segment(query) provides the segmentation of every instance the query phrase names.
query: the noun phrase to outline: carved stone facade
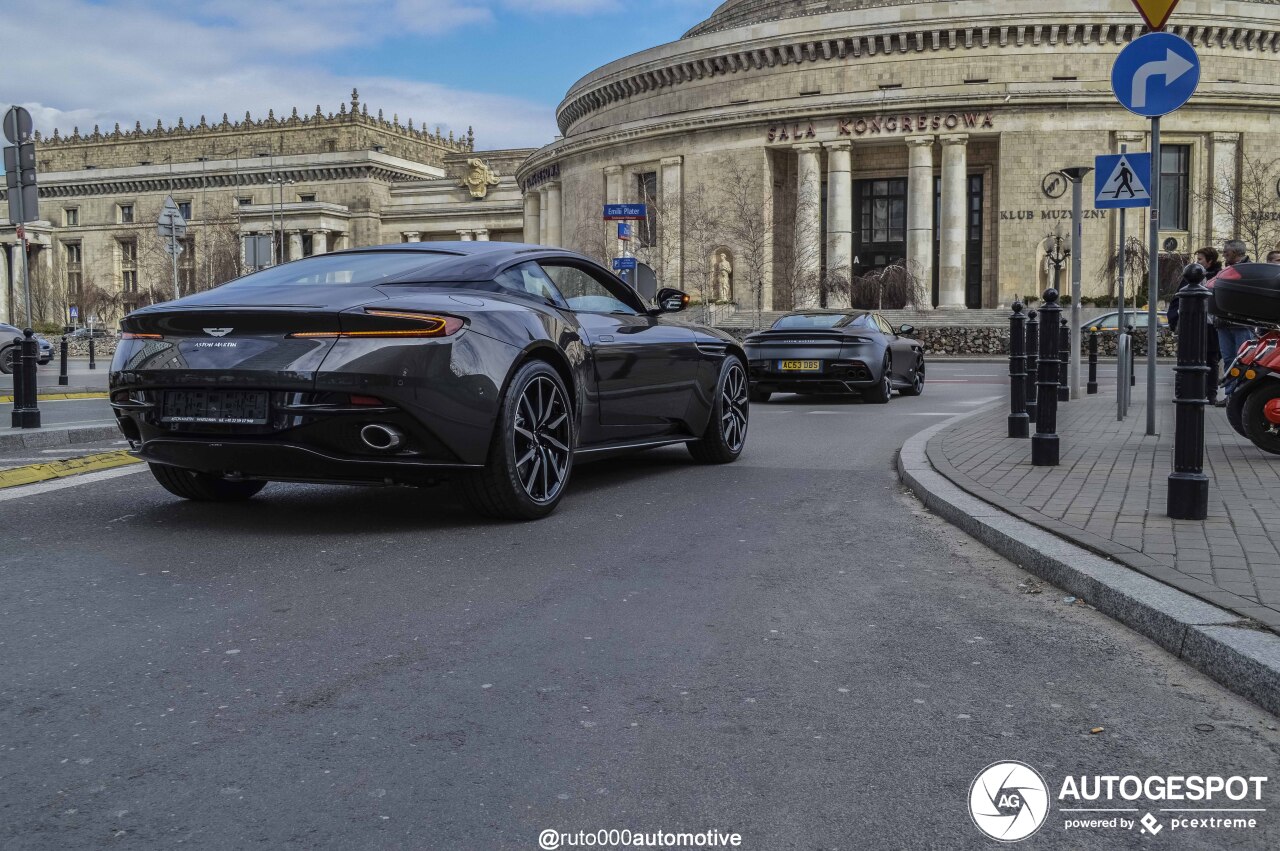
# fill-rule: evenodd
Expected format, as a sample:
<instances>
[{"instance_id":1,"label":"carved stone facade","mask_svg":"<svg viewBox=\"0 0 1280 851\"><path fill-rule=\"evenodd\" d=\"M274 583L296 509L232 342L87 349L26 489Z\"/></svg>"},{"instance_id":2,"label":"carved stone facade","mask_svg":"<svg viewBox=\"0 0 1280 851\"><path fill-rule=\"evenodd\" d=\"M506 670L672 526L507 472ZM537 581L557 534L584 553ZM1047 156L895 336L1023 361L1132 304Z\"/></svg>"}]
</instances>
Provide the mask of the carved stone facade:
<instances>
[{"instance_id":1,"label":"carved stone facade","mask_svg":"<svg viewBox=\"0 0 1280 851\"><path fill-rule=\"evenodd\" d=\"M484 193L476 197L462 182L477 168L489 175L511 175L529 150L476 151L473 133L459 137L369 112L355 91L336 111L255 120L185 123L166 128L60 133L37 139L41 220L26 227L35 320L59 323L70 321L72 307L83 323L92 312L100 322L112 322L131 307L172 293L172 266L154 227L164 198L173 197L190 223L178 271L182 291L207 288L244 272L243 238L255 234L273 235L275 255L281 262L323 252L393 242L471 239L520 240L522 233L521 198L513 176L485 179ZM0 319L25 322L20 271L22 257L13 226L0 218Z\"/></svg>"},{"instance_id":2,"label":"carved stone facade","mask_svg":"<svg viewBox=\"0 0 1280 851\"><path fill-rule=\"evenodd\" d=\"M563 137L536 152L520 169L527 232L596 254L621 251L621 244L598 238L602 203L649 201L657 216L655 244L635 252L658 268L665 282L714 299L720 287L719 252L732 256L734 300L745 307L783 308L839 300L826 284L903 261L925 282L938 308L996 307L1051 283L1042 248L1048 234L1070 232L1070 195L1044 192L1046 175L1106 153L1147 149L1147 122L1118 107L1110 87L1110 67L1122 47L1146 31L1129 0L1071 0L1050 6L1036 0L978 0L962 3L915 0L729 0L681 39L613 62L573 84L556 112ZM1204 65L1198 92L1187 106L1164 119L1162 137L1180 193L1162 219L1162 239L1176 239L1181 253L1227 238L1235 225L1204 198L1212 187L1238 187L1244 160L1273 160L1280 124L1280 5L1268 0L1182 0L1167 29L1194 44ZM1086 209L1083 292L1106 295L1112 286L1094 271L1118 238L1118 213ZM747 189L764 212L756 235L698 233L700 213L742 212ZM1126 219L1129 236L1142 234L1146 215L1130 210ZM751 255L763 269L753 282Z\"/></svg>"}]
</instances>

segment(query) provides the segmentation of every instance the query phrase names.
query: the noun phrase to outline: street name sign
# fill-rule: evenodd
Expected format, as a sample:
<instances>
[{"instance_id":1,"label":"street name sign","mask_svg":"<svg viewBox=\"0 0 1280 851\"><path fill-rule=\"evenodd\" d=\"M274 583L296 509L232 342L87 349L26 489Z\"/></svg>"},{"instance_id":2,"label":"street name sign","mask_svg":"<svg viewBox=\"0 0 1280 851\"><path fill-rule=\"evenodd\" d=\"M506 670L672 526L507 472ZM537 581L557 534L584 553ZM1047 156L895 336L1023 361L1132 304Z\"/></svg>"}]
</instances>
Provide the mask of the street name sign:
<instances>
[{"instance_id":1,"label":"street name sign","mask_svg":"<svg viewBox=\"0 0 1280 851\"><path fill-rule=\"evenodd\" d=\"M187 229L187 224L178 207L171 196L166 196L157 224L157 231L160 236L165 237L171 236L176 239L180 239L185 236Z\"/></svg>"},{"instance_id":2,"label":"street name sign","mask_svg":"<svg viewBox=\"0 0 1280 851\"><path fill-rule=\"evenodd\" d=\"M1150 153L1126 153L1110 155L1100 155L1095 158L1094 209L1117 209L1147 207L1151 206L1150 181L1152 160Z\"/></svg>"},{"instance_id":3,"label":"street name sign","mask_svg":"<svg viewBox=\"0 0 1280 851\"><path fill-rule=\"evenodd\" d=\"M637 268L637 258L633 257L619 257L612 260L612 268L616 271L622 271L633 270Z\"/></svg>"},{"instance_id":4,"label":"street name sign","mask_svg":"<svg viewBox=\"0 0 1280 851\"><path fill-rule=\"evenodd\" d=\"M1162 29L1180 0L1132 0L1133 4L1146 22L1152 31L1158 31Z\"/></svg>"},{"instance_id":5,"label":"street name sign","mask_svg":"<svg viewBox=\"0 0 1280 851\"><path fill-rule=\"evenodd\" d=\"M642 220L646 218L646 204L605 204L604 209L604 219L609 221Z\"/></svg>"},{"instance_id":6,"label":"street name sign","mask_svg":"<svg viewBox=\"0 0 1280 851\"><path fill-rule=\"evenodd\" d=\"M1120 104L1137 115L1152 118L1162 116L1175 111L1187 102L1195 91L1200 78L1200 62L1195 50L1185 39L1168 33L1154 32L1143 36L1129 43L1118 55L1113 66L1111 78L1113 91Z\"/></svg>"}]
</instances>

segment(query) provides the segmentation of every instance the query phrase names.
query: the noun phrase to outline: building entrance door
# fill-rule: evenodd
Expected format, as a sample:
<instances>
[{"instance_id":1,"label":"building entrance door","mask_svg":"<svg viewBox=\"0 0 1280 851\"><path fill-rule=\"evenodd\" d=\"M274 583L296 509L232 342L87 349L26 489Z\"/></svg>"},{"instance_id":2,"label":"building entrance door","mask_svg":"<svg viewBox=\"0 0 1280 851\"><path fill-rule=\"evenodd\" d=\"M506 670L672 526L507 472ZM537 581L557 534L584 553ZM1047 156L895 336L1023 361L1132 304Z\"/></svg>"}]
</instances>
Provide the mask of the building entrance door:
<instances>
[{"instance_id":1,"label":"building entrance door","mask_svg":"<svg viewBox=\"0 0 1280 851\"><path fill-rule=\"evenodd\" d=\"M907 181L905 177L854 181L853 187L855 223L853 275L864 275L904 261L906 254Z\"/></svg>"}]
</instances>

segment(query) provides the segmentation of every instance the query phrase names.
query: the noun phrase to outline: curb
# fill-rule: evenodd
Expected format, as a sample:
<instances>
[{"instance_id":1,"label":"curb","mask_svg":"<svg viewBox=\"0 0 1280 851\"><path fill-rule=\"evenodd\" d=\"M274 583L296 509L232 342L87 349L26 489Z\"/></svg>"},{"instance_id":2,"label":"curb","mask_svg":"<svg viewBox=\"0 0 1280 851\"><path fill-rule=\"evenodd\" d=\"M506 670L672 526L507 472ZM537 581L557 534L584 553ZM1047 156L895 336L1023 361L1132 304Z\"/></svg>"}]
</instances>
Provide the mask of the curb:
<instances>
[{"instance_id":1,"label":"curb","mask_svg":"<svg viewBox=\"0 0 1280 851\"><path fill-rule=\"evenodd\" d=\"M118 427L113 422L100 425L30 429L14 429L6 433L0 433L0 451L24 449L41 449L75 445L115 439L121 437Z\"/></svg>"},{"instance_id":2,"label":"curb","mask_svg":"<svg viewBox=\"0 0 1280 851\"><path fill-rule=\"evenodd\" d=\"M1152 641L1230 690L1280 716L1280 635L1249 627L1247 619L1150 578L1026 522L966 492L934 470L924 451L929 439L965 418L981 413L983 409L947 419L910 437L901 447L896 464L900 478L930 510L1026 570L1081 599Z\"/></svg>"}]
</instances>

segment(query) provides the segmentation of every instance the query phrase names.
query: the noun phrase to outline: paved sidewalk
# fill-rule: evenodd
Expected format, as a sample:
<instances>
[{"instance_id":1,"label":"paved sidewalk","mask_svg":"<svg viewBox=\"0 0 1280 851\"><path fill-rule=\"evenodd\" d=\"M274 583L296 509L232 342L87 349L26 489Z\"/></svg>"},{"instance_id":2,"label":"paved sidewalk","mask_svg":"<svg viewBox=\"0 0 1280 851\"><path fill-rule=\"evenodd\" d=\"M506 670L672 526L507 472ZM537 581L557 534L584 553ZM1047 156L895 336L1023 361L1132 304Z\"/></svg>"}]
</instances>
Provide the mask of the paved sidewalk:
<instances>
[{"instance_id":1,"label":"paved sidewalk","mask_svg":"<svg viewBox=\"0 0 1280 851\"><path fill-rule=\"evenodd\" d=\"M1210 475L1209 517L1203 522L1170 520L1166 515L1167 476L1171 470L1173 434L1172 373L1161 366L1156 436L1145 436L1145 389L1140 380L1126 421L1116 422L1114 384L1103 385L1098 395L1060 404L1058 430L1061 440L1061 465L1053 468L1030 465L1030 441L1006 438L1007 404L994 407L940 432L927 443L927 455L931 466L962 489L1033 524L1166 583L1280 631L1280 456L1266 454L1230 429L1222 409L1206 408L1206 472Z\"/></svg>"}]
</instances>

